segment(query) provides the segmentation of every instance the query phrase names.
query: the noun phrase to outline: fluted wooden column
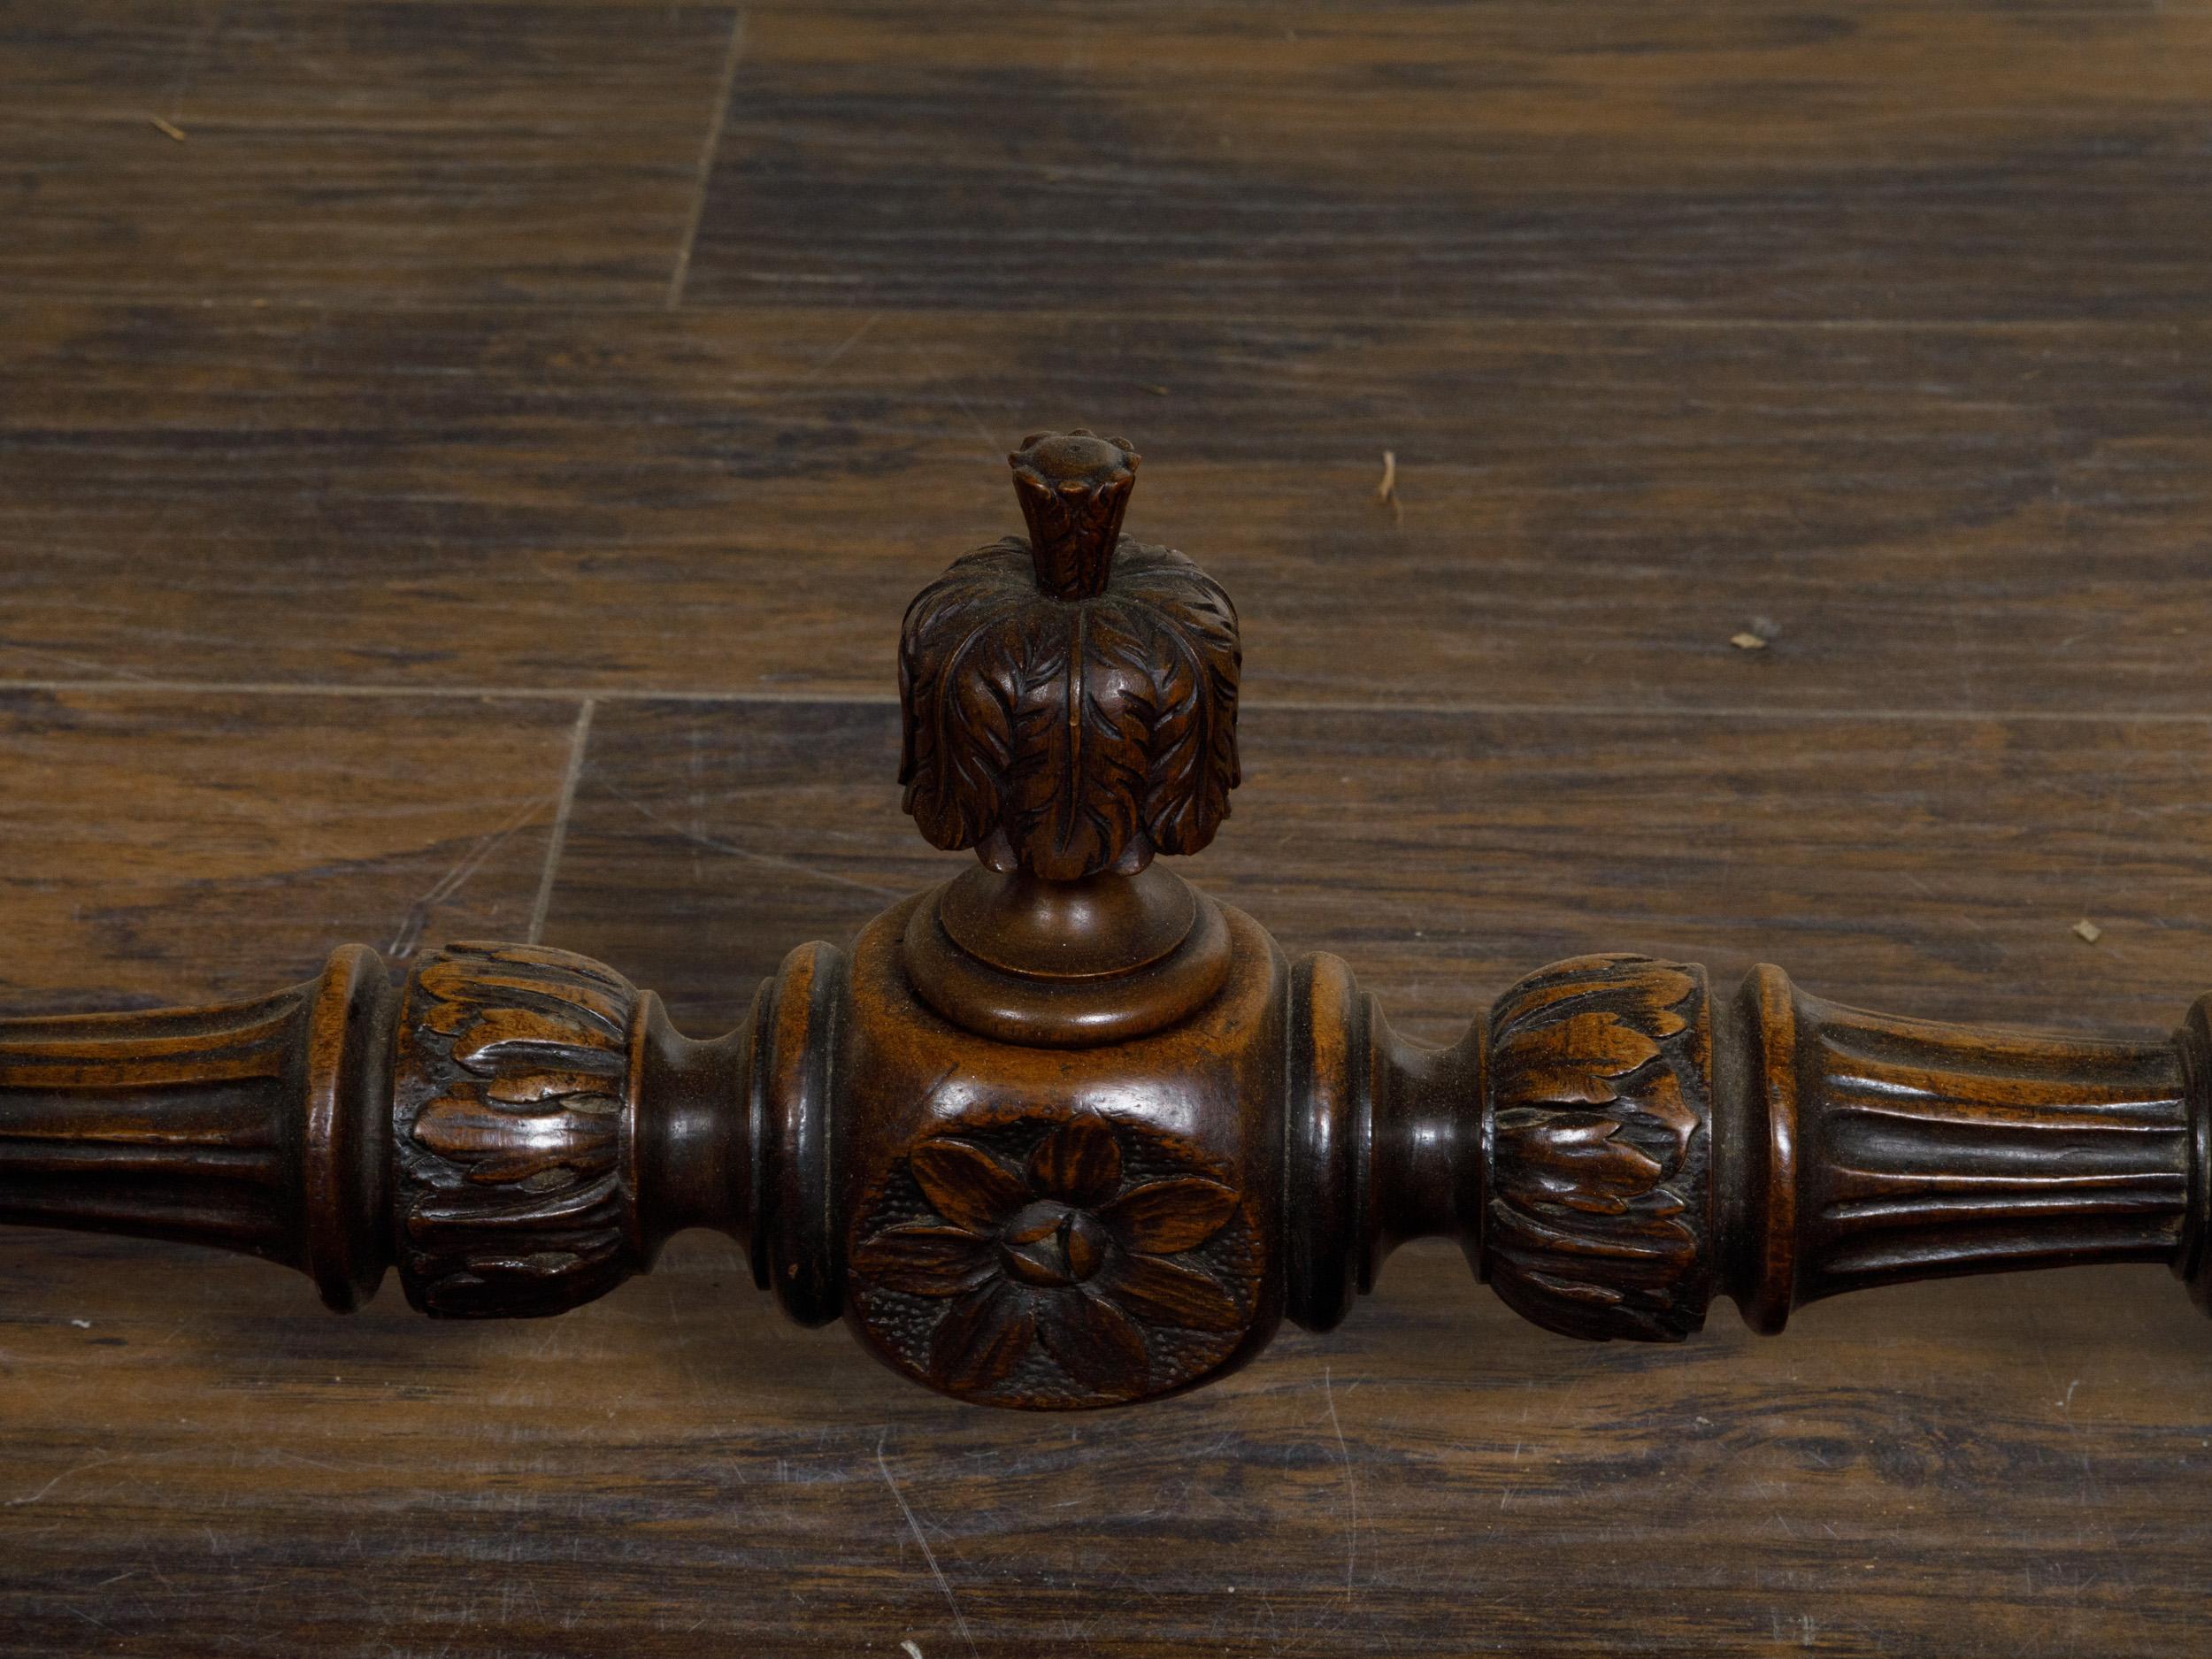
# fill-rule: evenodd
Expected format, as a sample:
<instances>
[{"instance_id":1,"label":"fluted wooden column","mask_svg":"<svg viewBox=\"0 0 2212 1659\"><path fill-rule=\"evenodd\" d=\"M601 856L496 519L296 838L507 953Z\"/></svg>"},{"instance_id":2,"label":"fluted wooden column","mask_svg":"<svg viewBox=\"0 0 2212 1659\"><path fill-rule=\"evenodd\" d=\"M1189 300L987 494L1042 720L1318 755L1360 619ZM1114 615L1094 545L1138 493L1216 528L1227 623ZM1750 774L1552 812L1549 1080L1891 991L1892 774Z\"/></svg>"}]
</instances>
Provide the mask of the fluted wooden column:
<instances>
[{"instance_id":1,"label":"fluted wooden column","mask_svg":"<svg viewBox=\"0 0 2212 1659\"><path fill-rule=\"evenodd\" d=\"M310 1272L332 1308L350 1310L373 1289L387 1264L383 1210L388 1186L393 1020L396 1004L376 953L349 946L334 954L320 979L252 1002L193 1010L0 1021L0 1222L123 1233L247 1251Z\"/></svg>"},{"instance_id":2,"label":"fluted wooden column","mask_svg":"<svg viewBox=\"0 0 2212 1659\"><path fill-rule=\"evenodd\" d=\"M2176 1041L2130 1044L1966 1029L1848 1009L1797 991L1778 968L1761 967L1741 987L1732 1033L1743 1045L1728 1106L1740 1133L1730 1138L1729 1286L1756 1329L1779 1331L1791 1308L1832 1294L1915 1278L2101 1262L2177 1261L2188 1223L2193 1139L2181 1046Z\"/></svg>"}]
</instances>

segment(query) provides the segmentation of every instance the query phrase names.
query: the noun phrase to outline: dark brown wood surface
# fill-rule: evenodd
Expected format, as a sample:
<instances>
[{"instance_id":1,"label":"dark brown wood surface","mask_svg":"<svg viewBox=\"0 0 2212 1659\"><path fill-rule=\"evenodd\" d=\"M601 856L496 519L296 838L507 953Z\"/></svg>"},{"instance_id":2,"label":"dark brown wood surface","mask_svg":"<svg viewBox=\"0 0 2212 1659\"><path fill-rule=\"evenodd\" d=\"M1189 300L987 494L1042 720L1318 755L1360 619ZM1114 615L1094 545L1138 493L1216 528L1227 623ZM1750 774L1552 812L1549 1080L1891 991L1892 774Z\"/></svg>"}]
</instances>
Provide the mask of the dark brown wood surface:
<instances>
[{"instance_id":1,"label":"dark brown wood surface","mask_svg":"<svg viewBox=\"0 0 2212 1659\"><path fill-rule=\"evenodd\" d=\"M1130 434L1148 458L1129 529L1199 556L1244 615L1246 787L1192 879L1303 949L1340 952L1406 1029L1437 1041L1538 963L1609 948L1707 963L1724 983L1765 956L1817 995L1914 1014L2155 1037L2212 981L2211 283L2212 17L2192 6L1046 6L344 4L0 5L0 1010L15 1014L249 995L306 978L348 938L403 959L453 937L531 938L599 956L718 1031L798 940L843 937L894 898L955 868L899 815L892 661L904 598L956 553L1014 529L1001 455L1026 431L1080 421ZM1332 1337L1292 1333L1224 1385L1118 1418L1025 1419L943 1403L772 1309L732 1244L680 1238L653 1276L550 1324L431 1325L396 1294L337 1320L296 1275L182 1247L0 1231L0 1651L19 1654L2183 1654L2202 1647L2212 1571L2212 1333L2154 1267L1912 1286L1817 1305L1758 1340L1724 1308L1683 1348L1582 1346L1525 1326L1444 1250L1411 1248ZM1398 456L1401 512L1373 501L1384 449Z\"/></svg>"}]
</instances>

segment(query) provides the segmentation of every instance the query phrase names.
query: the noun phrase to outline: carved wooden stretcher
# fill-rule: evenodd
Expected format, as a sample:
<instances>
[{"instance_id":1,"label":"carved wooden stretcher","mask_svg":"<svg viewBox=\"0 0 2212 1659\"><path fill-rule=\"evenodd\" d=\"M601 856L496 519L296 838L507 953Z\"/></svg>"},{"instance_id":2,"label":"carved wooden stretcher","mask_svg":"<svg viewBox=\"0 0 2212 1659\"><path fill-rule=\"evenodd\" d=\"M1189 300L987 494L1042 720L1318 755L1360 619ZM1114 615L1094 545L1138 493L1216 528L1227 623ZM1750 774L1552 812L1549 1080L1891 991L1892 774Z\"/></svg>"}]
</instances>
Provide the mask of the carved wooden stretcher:
<instances>
[{"instance_id":1,"label":"carved wooden stretcher","mask_svg":"<svg viewBox=\"0 0 2212 1659\"><path fill-rule=\"evenodd\" d=\"M1030 439L1010 459L1028 532L961 558L908 610L899 662L907 810L933 845L977 849L977 865L879 916L848 947L802 944L763 987L742 1029L706 1042L674 1032L657 999L597 963L550 949L460 945L430 955L396 987L373 951L342 948L316 980L243 1005L0 1022L0 1222L120 1232L245 1250L306 1271L334 1310L357 1307L395 1265L411 1302L433 1316L555 1315L609 1292L685 1227L717 1227L745 1241L757 1281L806 1325L841 1316L894 1369L963 1400L1025 1408L1086 1407L1152 1399L1221 1376L1257 1352L1281 1318L1330 1329L1399 1242L1448 1236L1515 1310L1548 1329L1591 1339L1682 1340L1724 1294L1763 1333L1814 1298L1929 1275L2097 1262L2165 1261L2205 1301L2212 1140L2212 998L2166 1042L2099 1042L1958 1027L1866 1013L1807 996L1770 965L1717 996L1701 967L1619 955L1572 959L1524 979L1448 1050L1403 1041L1335 956L1288 960L1256 921L1204 896L1153 860L1208 845L1237 781L1238 623L1227 596L1182 555L1119 536L1138 457L1081 431Z\"/></svg>"}]
</instances>

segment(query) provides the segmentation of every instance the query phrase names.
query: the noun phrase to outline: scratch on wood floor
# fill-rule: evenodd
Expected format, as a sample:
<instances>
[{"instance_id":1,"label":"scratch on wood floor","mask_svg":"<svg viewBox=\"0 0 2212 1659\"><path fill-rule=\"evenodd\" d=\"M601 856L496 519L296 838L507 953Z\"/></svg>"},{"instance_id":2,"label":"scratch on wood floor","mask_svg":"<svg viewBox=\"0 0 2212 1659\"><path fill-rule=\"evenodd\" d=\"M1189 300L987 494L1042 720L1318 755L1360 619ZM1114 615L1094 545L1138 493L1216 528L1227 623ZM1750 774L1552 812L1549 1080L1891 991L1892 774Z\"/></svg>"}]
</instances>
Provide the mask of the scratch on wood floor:
<instances>
[{"instance_id":1,"label":"scratch on wood floor","mask_svg":"<svg viewBox=\"0 0 2212 1659\"><path fill-rule=\"evenodd\" d=\"M66 1479L120 1459L103 1453L86 1463L65 1470L53 1478L35 1492L22 1497L8 1500L3 1507L22 1507L35 1504L42 1501Z\"/></svg>"},{"instance_id":2,"label":"scratch on wood floor","mask_svg":"<svg viewBox=\"0 0 2212 1659\"><path fill-rule=\"evenodd\" d=\"M901 1491L888 1466L884 1449L885 1437L879 1437L875 1455L879 1468L952 1613L957 1631L974 1659L979 1659L979 1653L953 1591L918 1522L917 1517Z\"/></svg>"},{"instance_id":3,"label":"scratch on wood floor","mask_svg":"<svg viewBox=\"0 0 2212 1659\"><path fill-rule=\"evenodd\" d=\"M541 943L558 869L561 862L595 709L595 699L588 697L581 702L573 731L554 823L526 935L526 942L534 945Z\"/></svg>"},{"instance_id":4,"label":"scratch on wood floor","mask_svg":"<svg viewBox=\"0 0 2212 1659\"><path fill-rule=\"evenodd\" d=\"M812 866L801 861L764 853L717 838L702 834L678 824L631 795L611 785L602 785L608 796L629 807L649 823L666 827L688 841L710 850L833 885L853 888L895 902L908 896L907 893Z\"/></svg>"},{"instance_id":5,"label":"scratch on wood floor","mask_svg":"<svg viewBox=\"0 0 2212 1659\"><path fill-rule=\"evenodd\" d=\"M411 956L419 943L433 910L457 892L499 849L544 810L543 796L533 800L497 828L478 840L468 853L411 904L386 949L384 955L398 960Z\"/></svg>"},{"instance_id":6,"label":"scratch on wood floor","mask_svg":"<svg viewBox=\"0 0 2212 1659\"><path fill-rule=\"evenodd\" d=\"M182 119L185 100L214 42L227 23L228 5L219 5L211 11L178 55L176 75L168 91L166 119L155 116L154 124L178 142L182 142L185 134L173 125Z\"/></svg>"},{"instance_id":7,"label":"scratch on wood floor","mask_svg":"<svg viewBox=\"0 0 2212 1659\"><path fill-rule=\"evenodd\" d=\"M811 384L869 334L881 320L884 314L880 310L872 312L864 322L816 363L797 384L803 386Z\"/></svg>"},{"instance_id":8,"label":"scratch on wood floor","mask_svg":"<svg viewBox=\"0 0 2212 1659\"><path fill-rule=\"evenodd\" d=\"M1354 1598L1358 1520L1356 1479L1334 1399L1331 1368L1325 1363L1324 1371L1325 1398L1332 1427L1338 1442L1345 1475L1347 1542L1345 1588L1348 1603Z\"/></svg>"},{"instance_id":9,"label":"scratch on wood floor","mask_svg":"<svg viewBox=\"0 0 2212 1659\"><path fill-rule=\"evenodd\" d=\"M943 373L935 360L917 342L910 347L913 357L922 365L924 371L972 426L995 461L1004 453L1004 445L951 380Z\"/></svg>"}]
</instances>

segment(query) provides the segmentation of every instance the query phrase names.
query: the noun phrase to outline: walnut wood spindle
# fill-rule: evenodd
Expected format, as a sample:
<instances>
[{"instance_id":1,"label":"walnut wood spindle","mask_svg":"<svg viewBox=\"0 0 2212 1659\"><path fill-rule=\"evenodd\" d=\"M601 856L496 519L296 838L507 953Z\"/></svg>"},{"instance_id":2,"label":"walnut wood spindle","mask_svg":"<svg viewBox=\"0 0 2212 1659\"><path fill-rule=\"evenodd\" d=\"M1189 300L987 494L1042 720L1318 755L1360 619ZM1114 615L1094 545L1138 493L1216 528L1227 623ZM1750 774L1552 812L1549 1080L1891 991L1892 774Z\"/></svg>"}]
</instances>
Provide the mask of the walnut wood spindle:
<instances>
[{"instance_id":1,"label":"walnut wood spindle","mask_svg":"<svg viewBox=\"0 0 2212 1659\"><path fill-rule=\"evenodd\" d=\"M1738 1054L1728 1094L1730 1176L1722 1248L1728 1288L1756 1330L1779 1332L1791 1308L1832 1294L1920 1277L2101 1262L2179 1261L2192 1207L2194 1133L2181 1042L2125 1044L1971 1030L1864 1012L1799 993L1779 969L1763 965L1745 981L1733 1009Z\"/></svg>"},{"instance_id":2,"label":"walnut wood spindle","mask_svg":"<svg viewBox=\"0 0 2212 1659\"><path fill-rule=\"evenodd\" d=\"M246 1251L308 1271L332 1308L347 1311L365 1299L384 1273L394 1004L380 959L364 947L336 951L320 979L254 1002L203 1009L0 1021L0 1221L136 1234Z\"/></svg>"},{"instance_id":3,"label":"walnut wood spindle","mask_svg":"<svg viewBox=\"0 0 2212 1659\"><path fill-rule=\"evenodd\" d=\"M559 1314L646 1270L673 1232L713 1226L745 1242L759 1284L803 1324L842 1317L882 1360L919 1382L984 1404L1079 1408L1159 1397L1225 1374L1263 1348L1280 1318L1331 1329L1404 1240L1447 1236L1510 1306L1547 1329L1587 1339L1678 1340L1699 1330L1717 1294L1768 1333L1807 1301L1920 1277L2109 1261L2167 1261L2204 1304L2212 1279L2212 998L2168 1041L2124 1043L2026 1035L1867 1014L1800 993L1772 966L1717 997L1702 968L1630 956L1577 957L1528 975L1447 1048L1406 1041L1336 956L1289 960L1256 920L1198 892L1158 861L1203 849L1229 813L1241 656L1234 607L1188 558L1120 534L1139 463L1127 443L1084 432L1033 436L1010 457L1028 531L961 558L909 608L899 656L907 810L934 845L975 850L974 867L885 911L844 949L818 942L792 950L736 1032L703 1041L673 1031L657 998L589 959L534 946L457 945L429 956L396 988L373 952L341 949L319 979L259 1001L204 1010L0 1021L0 1222L106 1230L245 1250L308 1271L334 1309L357 1306L393 1265L411 1303L434 1316Z\"/></svg>"}]
</instances>

